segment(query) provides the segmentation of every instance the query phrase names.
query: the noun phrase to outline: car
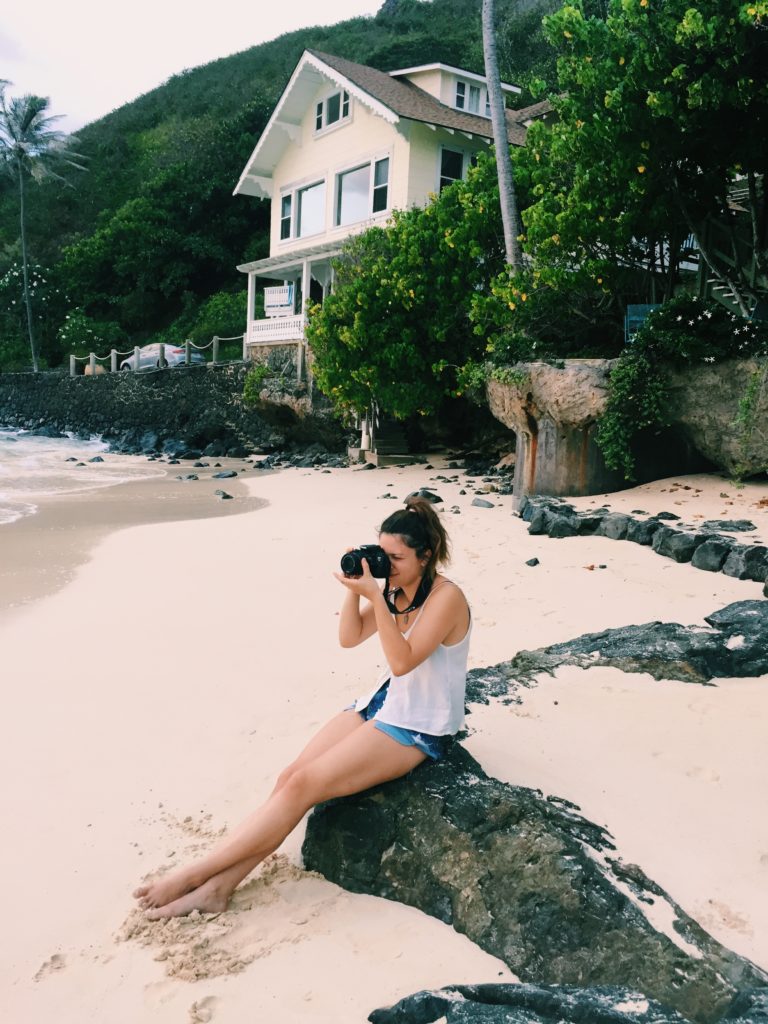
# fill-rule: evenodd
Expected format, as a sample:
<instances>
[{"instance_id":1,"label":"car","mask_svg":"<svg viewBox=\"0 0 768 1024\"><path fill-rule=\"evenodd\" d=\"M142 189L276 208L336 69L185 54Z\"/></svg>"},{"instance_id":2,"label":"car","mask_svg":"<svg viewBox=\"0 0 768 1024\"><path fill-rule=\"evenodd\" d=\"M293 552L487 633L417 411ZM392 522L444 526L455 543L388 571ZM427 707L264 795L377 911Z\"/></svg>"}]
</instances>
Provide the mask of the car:
<instances>
[{"instance_id":1,"label":"car","mask_svg":"<svg viewBox=\"0 0 768 1024\"><path fill-rule=\"evenodd\" d=\"M138 367L136 364L136 355L132 355L122 361L120 365L120 370L149 370L159 368L161 364L161 343L152 343L141 347L139 351ZM186 361L186 350L184 346L165 344L163 348L163 357L166 365L170 367L185 365ZM204 365L207 361L205 354L191 346L190 359L190 365Z\"/></svg>"}]
</instances>

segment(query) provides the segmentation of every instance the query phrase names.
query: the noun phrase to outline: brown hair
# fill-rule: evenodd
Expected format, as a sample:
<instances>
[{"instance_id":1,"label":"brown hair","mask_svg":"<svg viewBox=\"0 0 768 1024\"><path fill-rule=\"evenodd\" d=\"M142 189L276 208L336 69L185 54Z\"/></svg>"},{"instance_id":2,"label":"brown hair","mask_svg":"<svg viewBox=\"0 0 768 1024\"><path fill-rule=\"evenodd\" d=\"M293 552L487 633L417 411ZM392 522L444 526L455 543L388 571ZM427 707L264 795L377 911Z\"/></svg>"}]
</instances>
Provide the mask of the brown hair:
<instances>
[{"instance_id":1,"label":"brown hair","mask_svg":"<svg viewBox=\"0 0 768 1024\"><path fill-rule=\"evenodd\" d=\"M418 557L422 558L429 552L424 574L429 580L434 579L439 565L447 564L450 559L449 542L444 526L431 501L423 497L417 493L406 498L406 507L391 514L381 525L379 532L400 536L407 546L415 550Z\"/></svg>"}]
</instances>

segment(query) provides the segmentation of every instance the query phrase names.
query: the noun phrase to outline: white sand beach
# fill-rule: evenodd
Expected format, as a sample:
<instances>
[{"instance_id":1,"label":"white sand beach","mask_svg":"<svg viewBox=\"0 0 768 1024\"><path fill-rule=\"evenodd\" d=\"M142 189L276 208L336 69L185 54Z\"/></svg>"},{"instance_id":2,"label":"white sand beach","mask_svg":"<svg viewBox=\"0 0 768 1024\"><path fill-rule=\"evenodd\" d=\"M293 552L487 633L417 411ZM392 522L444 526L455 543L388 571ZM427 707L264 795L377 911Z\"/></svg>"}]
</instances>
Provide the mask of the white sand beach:
<instances>
[{"instance_id":1,"label":"white sand beach","mask_svg":"<svg viewBox=\"0 0 768 1024\"><path fill-rule=\"evenodd\" d=\"M341 588L332 574L345 547L374 540L376 527L407 493L426 484L441 494L455 553L450 575L465 588L476 618L470 666L492 665L519 652L609 627L659 620L693 624L732 601L762 596L762 586L679 565L635 544L599 538L552 539L529 535L508 497L489 495L495 508L475 508L463 472L454 484L430 479L459 472L438 468L307 470L243 474L236 484L254 504L218 518L126 525L125 518L91 536L87 518L71 522L72 537L41 529L33 556L44 564L62 544L90 547L59 588L39 588L25 604L23 572L0 615L4 694L1 815L7 829L1 857L6 884L0 980L6 1021L80 1024L84 1021L242 1024L243 1020L359 1024L371 1010L423 987L513 978L506 966L436 920L390 901L350 894L300 868L301 829L235 898L233 909L219 916L149 924L132 907L131 890L147 872L189 857L267 796L275 775L321 723L372 681L381 657L375 642L343 652L335 639ZM768 759L765 755L768 679L733 679L705 687L603 669L562 671L523 693L522 704L472 708L466 745L489 774L569 799L614 836L620 857L638 865L720 941L768 969ZM718 476L680 477L573 504L674 512L684 519L750 518L759 528L750 538L768 540L768 484L736 487ZM128 484L91 496L88 502L118 501L156 482Z\"/></svg>"}]
</instances>

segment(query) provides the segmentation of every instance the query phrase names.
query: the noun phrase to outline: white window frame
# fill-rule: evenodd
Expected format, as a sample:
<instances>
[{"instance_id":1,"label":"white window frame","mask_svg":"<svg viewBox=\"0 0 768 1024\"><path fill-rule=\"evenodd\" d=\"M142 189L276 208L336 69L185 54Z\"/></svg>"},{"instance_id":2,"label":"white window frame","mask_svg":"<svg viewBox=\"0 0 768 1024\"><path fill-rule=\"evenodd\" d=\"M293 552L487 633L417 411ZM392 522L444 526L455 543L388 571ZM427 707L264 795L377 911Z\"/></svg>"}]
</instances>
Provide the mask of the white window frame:
<instances>
[{"instance_id":1,"label":"white window frame","mask_svg":"<svg viewBox=\"0 0 768 1024\"><path fill-rule=\"evenodd\" d=\"M370 220L385 217L391 212L392 164L392 154L389 150L374 155L361 161L356 161L335 169L334 176L335 183L334 192L333 221L333 228L344 228ZM365 167L370 168L367 208L366 216L357 221L341 224L339 220L340 209L339 209L341 181L343 175ZM373 212L373 204L375 185L375 170L376 164L384 160L389 161L387 184L387 203L384 209L379 211Z\"/></svg>"},{"instance_id":2,"label":"white window frame","mask_svg":"<svg viewBox=\"0 0 768 1024\"><path fill-rule=\"evenodd\" d=\"M479 83L456 77L454 92L454 107L462 112L491 119L490 104L487 87ZM478 90L478 110L470 110L470 96L473 89Z\"/></svg>"},{"instance_id":3,"label":"white window frame","mask_svg":"<svg viewBox=\"0 0 768 1024\"><path fill-rule=\"evenodd\" d=\"M334 89L316 100L313 117L314 121L314 132L315 136L321 135L334 130L347 123L351 120L352 102L349 92L344 89ZM329 124L327 120L329 102L335 97L339 97L339 118ZM321 121L318 127L318 120Z\"/></svg>"},{"instance_id":4,"label":"white window frame","mask_svg":"<svg viewBox=\"0 0 768 1024\"><path fill-rule=\"evenodd\" d=\"M466 180L467 171L472 155L465 150L449 143L445 143L440 145L438 152L436 183L435 191L438 196L441 193L442 165L443 154L445 150L462 155L462 160L461 179L452 179L452 182L458 180Z\"/></svg>"},{"instance_id":5,"label":"white window frame","mask_svg":"<svg viewBox=\"0 0 768 1024\"><path fill-rule=\"evenodd\" d=\"M318 177L308 177L292 183L283 187L280 193L278 211L278 244L288 244L302 238L310 238L325 233L328 229L328 214L327 205L329 174L324 174ZM300 207L299 195L303 192L317 185L325 185L326 189L323 226L321 230L312 234L302 236L298 234ZM282 215L283 202L290 197L290 234L286 237L282 237L282 226L285 219Z\"/></svg>"}]
</instances>

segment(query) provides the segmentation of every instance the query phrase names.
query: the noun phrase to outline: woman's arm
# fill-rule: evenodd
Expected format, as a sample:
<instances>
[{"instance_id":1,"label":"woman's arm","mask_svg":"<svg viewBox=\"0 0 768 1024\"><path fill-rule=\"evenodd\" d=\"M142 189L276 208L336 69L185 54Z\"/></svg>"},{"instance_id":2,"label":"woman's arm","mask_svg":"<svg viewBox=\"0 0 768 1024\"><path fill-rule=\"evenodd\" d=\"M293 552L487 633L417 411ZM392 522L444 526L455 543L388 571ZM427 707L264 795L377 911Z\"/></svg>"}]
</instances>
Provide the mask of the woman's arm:
<instances>
[{"instance_id":1,"label":"woman's arm","mask_svg":"<svg viewBox=\"0 0 768 1024\"><path fill-rule=\"evenodd\" d=\"M339 632L339 641L342 648L352 648L365 641L375 632L377 627L372 606L369 603L361 613L360 608L360 595L348 588L340 611Z\"/></svg>"},{"instance_id":2,"label":"woman's arm","mask_svg":"<svg viewBox=\"0 0 768 1024\"><path fill-rule=\"evenodd\" d=\"M349 578L334 574L349 591L342 610L340 634L345 620L343 611L348 610L348 632L341 639L342 646L354 646L378 631L383 650L389 666L395 675L404 675L420 664L453 633L457 633L460 641L469 625L469 613L467 603L460 589L453 585L442 586L431 595L421 614L418 625L409 638L404 637L387 606L377 580L371 576L367 563L363 561L363 576ZM361 615L359 608L359 599L362 595L370 602ZM355 599L348 604L350 596Z\"/></svg>"}]
</instances>

